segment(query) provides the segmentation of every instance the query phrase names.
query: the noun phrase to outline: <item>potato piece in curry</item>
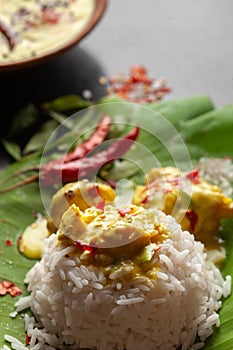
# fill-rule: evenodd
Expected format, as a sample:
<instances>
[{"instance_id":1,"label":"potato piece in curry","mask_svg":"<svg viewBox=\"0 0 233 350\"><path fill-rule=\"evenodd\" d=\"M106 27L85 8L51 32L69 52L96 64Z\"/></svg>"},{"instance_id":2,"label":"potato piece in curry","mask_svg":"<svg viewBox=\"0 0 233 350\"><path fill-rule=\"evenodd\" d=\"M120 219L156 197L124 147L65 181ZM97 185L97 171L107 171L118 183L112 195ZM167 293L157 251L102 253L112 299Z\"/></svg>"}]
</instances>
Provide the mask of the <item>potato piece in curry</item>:
<instances>
[{"instance_id":1,"label":"potato piece in curry","mask_svg":"<svg viewBox=\"0 0 233 350\"><path fill-rule=\"evenodd\" d=\"M232 200L224 195L220 188L207 182L201 178L196 170L189 172L182 172L178 169L174 167L166 167L162 168L153 168L145 177L145 186L137 186L132 202L137 205L142 206L145 208L150 208L154 207L161 210L167 214L173 215L181 225L183 230L187 230L194 234L197 240L202 241L209 249L217 248L219 244L218 233L220 227L221 219L228 218L233 216L233 204Z\"/></svg>"},{"instance_id":2,"label":"potato piece in curry","mask_svg":"<svg viewBox=\"0 0 233 350\"><path fill-rule=\"evenodd\" d=\"M63 214L73 203L82 211L90 207L95 206L101 205L101 202L108 204L112 203L115 198L115 191L108 185L100 183L94 182L90 182L87 180L82 180L77 182L69 183L64 186L59 190L55 193L52 199L50 207L50 217L48 220L48 228L51 233L56 232Z\"/></svg>"},{"instance_id":3,"label":"potato piece in curry","mask_svg":"<svg viewBox=\"0 0 233 350\"><path fill-rule=\"evenodd\" d=\"M18 247L20 252L30 259L37 259L41 257L44 238L48 237L52 233L56 232L61 220L61 218L65 211L74 203L81 212L92 206L97 207L105 204L109 204L115 199L115 191L109 186L105 184L93 182L89 182L88 179L76 182L67 184L55 193L52 199L50 209L50 217L43 216L40 220L30 225L26 228L18 241Z\"/></svg>"},{"instance_id":4,"label":"potato piece in curry","mask_svg":"<svg viewBox=\"0 0 233 350\"><path fill-rule=\"evenodd\" d=\"M129 205L120 209L111 205L106 205L103 211L94 207L88 208L83 212L74 204L63 214L58 232L58 242L66 246L72 246L77 247L77 254L82 264L87 265L101 266L107 276L110 272L110 276L117 269L123 269L126 274L132 266L134 273L144 274L149 267L148 264L159 248L159 245L171 236L166 226L158 220L158 214L152 209L147 211L145 208L133 205Z\"/></svg>"}]
</instances>

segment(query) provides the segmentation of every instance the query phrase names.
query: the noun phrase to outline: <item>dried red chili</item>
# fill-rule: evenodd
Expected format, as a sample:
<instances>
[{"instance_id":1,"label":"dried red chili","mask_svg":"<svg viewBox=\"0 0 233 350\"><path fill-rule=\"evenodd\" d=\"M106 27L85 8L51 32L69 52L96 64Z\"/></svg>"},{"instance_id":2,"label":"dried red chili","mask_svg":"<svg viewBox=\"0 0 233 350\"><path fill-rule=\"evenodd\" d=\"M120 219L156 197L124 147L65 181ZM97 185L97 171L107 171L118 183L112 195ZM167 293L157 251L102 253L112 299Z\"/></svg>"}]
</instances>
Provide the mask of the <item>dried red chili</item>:
<instances>
[{"instance_id":1,"label":"dried red chili","mask_svg":"<svg viewBox=\"0 0 233 350\"><path fill-rule=\"evenodd\" d=\"M124 137L118 140L107 149L95 155L82 158L88 153L98 144L102 143L107 134L110 127L110 119L108 116L104 116L101 120L94 133L89 138L89 139L82 144L76 147L74 151L70 153L58 160L52 161L42 166L41 171L41 182L46 186L52 186L61 182L65 183L75 181L79 178L87 177L102 166L122 156L131 146L133 142L137 139L139 132L139 126L136 127ZM39 175L36 174L22 181L0 190L0 194L7 192L38 180ZM24 174L30 171L38 171L40 170L38 166L33 166L19 171L14 174L14 176ZM9 177L2 182L6 182L12 177Z\"/></svg>"},{"instance_id":2,"label":"dried red chili","mask_svg":"<svg viewBox=\"0 0 233 350\"><path fill-rule=\"evenodd\" d=\"M66 155L64 161L66 163L75 160L83 158L85 156L92 150L97 146L101 144L105 139L109 131L111 124L111 118L107 115L103 115L98 124L95 130L86 141L84 141L81 145L77 146L74 150Z\"/></svg>"},{"instance_id":3,"label":"dried red chili","mask_svg":"<svg viewBox=\"0 0 233 350\"><path fill-rule=\"evenodd\" d=\"M139 103L148 103L155 102L162 99L165 94L170 92L171 90L166 84L165 79L153 79L148 76L148 73L146 68L140 65L130 67L130 72L128 76L121 74L117 77L113 77L109 79L108 95L116 95L123 99L134 102Z\"/></svg>"},{"instance_id":4,"label":"dried red chili","mask_svg":"<svg viewBox=\"0 0 233 350\"><path fill-rule=\"evenodd\" d=\"M58 183L58 185L61 180L64 183L75 181L79 178L86 178L91 174L97 171L104 165L114 160L119 158L131 147L133 143L137 138L139 134L139 127L137 126L130 132L125 136L118 140L105 150L93 156L82 159L75 160L64 164L56 164L51 168L43 167L41 173L41 180L44 186L50 186Z\"/></svg>"},{"instance_id":5,"label":"dried red chili","mask_svg":"<svg viewBox=\"0 0 233 350\"><path fill-rule=\"evenodd\" d=\"M104 115L100 120L95 130L86 141L76 146L74 150L73 151L68 153L63 157L57 160L53 160L44 165L43 170L45 172L49 172L55 166L59 164L68 163L72 161L84 158L88 153L94 149L94 148L102 143L106 137L109 131L111 124L111 120L109 116L108 115Z\"/></svg>"}]
</instances>

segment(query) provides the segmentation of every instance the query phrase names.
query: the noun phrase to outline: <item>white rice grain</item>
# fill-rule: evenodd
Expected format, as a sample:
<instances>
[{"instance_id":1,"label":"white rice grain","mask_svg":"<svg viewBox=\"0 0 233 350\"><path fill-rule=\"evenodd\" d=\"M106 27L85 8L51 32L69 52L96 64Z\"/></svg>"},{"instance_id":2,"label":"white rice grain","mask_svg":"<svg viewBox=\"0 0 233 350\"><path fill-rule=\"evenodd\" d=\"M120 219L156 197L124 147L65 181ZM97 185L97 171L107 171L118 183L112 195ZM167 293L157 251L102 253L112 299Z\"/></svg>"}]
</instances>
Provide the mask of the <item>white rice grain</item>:
<instances>
[{"instance_id":1,"label":"white rice grain","mask_svg":"<svg viewBox=\"0 0 233 350\"><path fill-rule=\"evenodd\" d=\"M47 239L43 257L27 274L26 279L30 296L20 299L16 304L17 312L31 307L35 319L25 315L25 326L28 334L31 338L29 350L75 350L79 347L90 348L98 350L143 350L168 350L178 348L185 350L197 350L202 348L207 337L212 333L214 328L220 325L218 311L222 304L222 298L228 296L231 292L231 276L223 278L218 268L212 263L207 261L203 244L195 241L193 235L182 231L173 218L167 216L161 212L155 210L149 213L159 219L171 232L171 237L160 244L155 272L155 278L149 278L145 275L132 275L128 278L130 271L123 271L119 268L113 271L107 279L102 270L96 267L81 265L79 259L70 255L73 248L63 248L57 244L56 235L52 235ZM8 338L12 346L18 346L17 350L28 349L21 343L17 344L12 338ZM195 343L197 334L201 338Z\"/></svg>"},{"instance_id":2,"label":"white rice grain","mask_svg":"<svg viewBox=\"0 0 233 350\"><path fill-rule=\"evenodd\" d=\"M136 303L139 303L144 301L144 298L140 297L136 298L126 299L117 300L117 304L120 305L128 305Z\"/></svg>"}]
</instances>

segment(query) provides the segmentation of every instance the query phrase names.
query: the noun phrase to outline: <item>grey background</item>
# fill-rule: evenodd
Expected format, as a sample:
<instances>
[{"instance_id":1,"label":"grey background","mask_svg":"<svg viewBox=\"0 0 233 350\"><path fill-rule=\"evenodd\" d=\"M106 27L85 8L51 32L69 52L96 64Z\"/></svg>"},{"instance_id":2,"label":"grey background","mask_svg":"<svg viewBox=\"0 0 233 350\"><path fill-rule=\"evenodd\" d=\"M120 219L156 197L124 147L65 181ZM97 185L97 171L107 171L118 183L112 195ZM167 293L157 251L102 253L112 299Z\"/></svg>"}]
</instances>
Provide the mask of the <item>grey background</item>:
<instances>
[{"instance_id":1,"label":"grey background","mask_svg":"<svg viewBox=\"0 0 233 350\"><path fill-rule=\"evenodd\" d=\"M199 94L209 94L217 108L233 102L233 0L109 0L105 14L93 31L80 43L81 47L89 52L101 64L108 75L117 75L121 70L127 72L131 65L141 64L147 67L151 77L165 77L169 86L172 88L172 93L165 99Z\"/></svg>"},{"instance_id":2,"label":"grey background","mask_svg":"<svg viewBox=\"0 0 233 350\"><path fill-rule=\"evenodd\" d=\"M108 5L103 17L94 29L76 46L62 55L40 65L31 67L4 75L0 74L1 114L5 121L0 130L0 136L5 134L15 113L30 102L40 103L67 94L77 94L81 95L84 89L91 89L95 100L106 94L106 86L102 86L97 82L100 75L114 76L123 70L126 74L132 65L142 64L147 68L150 76L156 78L164 77L172 90L171 94L165 95L165 99L179 98L188 96L206 94L210 96L216 109L233 102L233 0L108 0ZM12 160L0 145L0 167L7 164ZM22 135L23 141L28 139L33 131L29 129L29 135Z\"/></svg>"}]
</instances>

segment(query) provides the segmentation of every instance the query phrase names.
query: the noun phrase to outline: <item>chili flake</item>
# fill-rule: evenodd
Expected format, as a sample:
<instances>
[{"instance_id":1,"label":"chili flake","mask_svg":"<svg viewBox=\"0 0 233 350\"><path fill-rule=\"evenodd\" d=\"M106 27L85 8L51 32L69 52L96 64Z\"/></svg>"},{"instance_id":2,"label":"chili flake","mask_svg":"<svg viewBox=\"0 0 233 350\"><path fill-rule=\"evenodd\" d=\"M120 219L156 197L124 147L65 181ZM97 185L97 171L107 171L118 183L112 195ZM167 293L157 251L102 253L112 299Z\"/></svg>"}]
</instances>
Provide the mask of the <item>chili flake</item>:
<instances>
[{"instance_id":1,"label":"chili flake","mask_svg":"<svg viewBox=\"0 0 233 350\"><path fill-rule=\"evenodd\" d=\"M192 182L194 184L199 184L200 182L199 174L197 170L194 170L189 172L185 175L186 177L186 178Z\"/></svg>"},{"instance_id":2,"label":"chili flake","mask_svg":"<svg viewBox=\"0 0 233 350\"><path fill-rule=\"evenodd\" d=\"M131 212L131 209L129 208L125 208L121 209L118 209L118 213L119 213L121 217L125 217L125 215Z\"/></svg>"},{"instance_id":3,"label":"chili flake","mask_svg":"<svg viewBox=\"0 0 233 350\"><path fill-rule=\"evenodd\" d=\"M27 333L26 335L25 344L28 345L30 345L31 338Z\"/></svg>"},{"instance_id":4,"label":"chili flake","mask_svg":"<svg viewBox=\"0 0 233 350\"><path fill-rule=\"evenodd\" d=\"M13 242L11 240L7 239L5 242L5 245L8 247L13 245Z\"/></svg>"},{"instance_id":5,"label":"chili flake","mask_svg":"<svg viewBox=\"0 0 233 350\"><path fill-rule=\"evenodd\" d=\"M145 197L141 202L143 204L147 203L149 196L148 195L146 196Z\"/></svg>"},{"instance_id":6,"label":"chili flake","mask_svg":"<svg viewBox=\"0 0 233 350\"><path fill-rule=\"evenodd\" d=\"M146 68L140 65L130 67L130 72L128 76L123 73L120 74L116 77L111 77L108 82L109 86L107 91L108 95L116 95L121 98L130 101L138 103L146 103L155 102L162 99L166 93L168 93L172 90L167 86L164 78L156 79L150 78Z\"/></svg>"},{"instance_id":7,"label":"chili flake","mask_svg":"<svg viewBox=\"0 0 233 350\"><path fill-rule=\"evenodd\" d=\"M78 241L75 241L74 244L74 246L78 248L82 251L87 251L91 253L94 253L96 251L96 247L95 246L87 245L89 244L84 244Z\"/></svg>"},{"instance_id":8,"label":"chili flake","mask_svg":"<svg viewBox=\"0 0 233 350\"><path fill-rule=\"evenodd\" d=\"M22 289L16 286L13 282L4 280L2 280L2 282L0 284L0 296L6 296L4 295L9 294L13 297L14 297L18 296L22 294Z\"/></svg>"},{"instance_id":9,"label":"chili flake","mask_svg":"<svg viewBox=\"0 0 233 350\"><path fill-rule=\"evenodd\" d=\"M96 206L96 208L102 211L104 211L105 204L105 200L103 200L99 202Z\"/></svg>"}]
</instances>

